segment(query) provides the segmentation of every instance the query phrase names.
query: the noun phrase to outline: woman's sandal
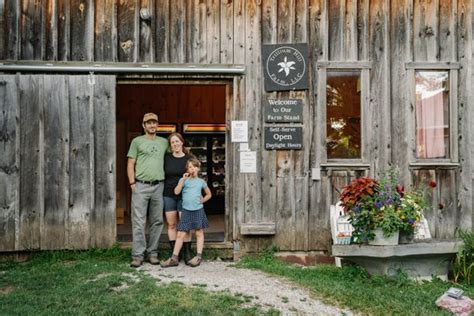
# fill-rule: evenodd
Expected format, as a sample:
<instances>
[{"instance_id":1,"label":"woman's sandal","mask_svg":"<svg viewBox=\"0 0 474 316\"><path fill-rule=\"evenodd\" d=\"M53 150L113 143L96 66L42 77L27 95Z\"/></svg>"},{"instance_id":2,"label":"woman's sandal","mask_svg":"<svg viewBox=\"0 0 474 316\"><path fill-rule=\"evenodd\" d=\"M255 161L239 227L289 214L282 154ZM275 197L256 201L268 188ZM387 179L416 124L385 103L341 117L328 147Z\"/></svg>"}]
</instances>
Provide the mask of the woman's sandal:
<instances>
[{"instance_id":1,"label":"woman's sandal","mask_svg":"<svg viewBox=\"0 0 474 316\"><path fill-rule=\"evenodd\" d=\"M196 267L200 265L202 261L202 258L196 256L190 260L187 264L192 267Z\"/></svg>"}]
</instances>

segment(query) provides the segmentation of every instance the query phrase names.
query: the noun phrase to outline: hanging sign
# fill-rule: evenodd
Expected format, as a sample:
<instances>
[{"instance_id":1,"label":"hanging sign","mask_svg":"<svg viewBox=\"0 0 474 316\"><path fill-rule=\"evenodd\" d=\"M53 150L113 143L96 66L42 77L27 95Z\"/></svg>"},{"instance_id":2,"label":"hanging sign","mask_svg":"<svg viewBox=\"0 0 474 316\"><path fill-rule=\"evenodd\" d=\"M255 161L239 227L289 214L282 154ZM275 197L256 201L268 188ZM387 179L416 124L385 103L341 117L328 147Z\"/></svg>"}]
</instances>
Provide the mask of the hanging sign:
<instances>
[{"instance_id":1,"label":"hanging sign","mask_svg":"<svg viewBox=\"0 0 474 316\"><path fill-rule=\"evenodd\" d=\"M302 43L298 44L289 44L267 45L262 45L263 66L265 90L268 91L276 91L303 90L308 89L308 47L306 43Z\"/></svg>"},{"instance_id":2,"label":"hanging sign","mask_svg":"<svg viewBox=\"0 0 474 316\"><path fill-rule=\"evenodd\" d=\"M283 127L279 126L277 127L265 127L264 131L264 135L265 149L270 150L300 150L303 148L302 143L302 127Z\"/></svg>"},{"instance_id":3,"label":"hanging sign","mask_svg":"<svg viewBox=\"0 0 474 316\"><path fill-rule=\"evenodd\" d=\"M268 99L265 103L265 122L276 122L280 123L283 122L303 122L302 114L303 112L303 104L301 99L282 99L284 100L276 99Z\"/></svg>"}]
</instances>

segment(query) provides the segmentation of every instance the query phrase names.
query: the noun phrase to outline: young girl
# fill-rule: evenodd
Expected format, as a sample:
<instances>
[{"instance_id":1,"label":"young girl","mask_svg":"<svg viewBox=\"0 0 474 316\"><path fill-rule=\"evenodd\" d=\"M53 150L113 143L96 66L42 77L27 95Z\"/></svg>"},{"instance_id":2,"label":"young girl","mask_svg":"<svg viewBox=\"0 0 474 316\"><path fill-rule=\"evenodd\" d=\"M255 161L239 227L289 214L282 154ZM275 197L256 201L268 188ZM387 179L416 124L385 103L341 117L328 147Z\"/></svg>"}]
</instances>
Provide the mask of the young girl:
<instances>
[{"instance_id":1,"label":"young girl","mask_svg":"<svg viewBox=\"0 0 474 316\"><path fill-rule=\"evenodd\" d=\"M182 214L179 222L177 225L177 237L172 257L160 264L164 268L178 265L179 261L178 256L184 241L189 235L192 230L195 230L197 245L197 255L186 263L192 267L199 266L202 260L202 254L204 243L204 233L203 229L208 227L208 221L202 205L212 197L211 192L204 180L198 177L198 173L200 168L200 162L195 157L188 160L186 167L186 172L180 180L174 191L178 196L182 191ZM204 189L205 196L201 196Z\"/></svg>"}]
</instances>

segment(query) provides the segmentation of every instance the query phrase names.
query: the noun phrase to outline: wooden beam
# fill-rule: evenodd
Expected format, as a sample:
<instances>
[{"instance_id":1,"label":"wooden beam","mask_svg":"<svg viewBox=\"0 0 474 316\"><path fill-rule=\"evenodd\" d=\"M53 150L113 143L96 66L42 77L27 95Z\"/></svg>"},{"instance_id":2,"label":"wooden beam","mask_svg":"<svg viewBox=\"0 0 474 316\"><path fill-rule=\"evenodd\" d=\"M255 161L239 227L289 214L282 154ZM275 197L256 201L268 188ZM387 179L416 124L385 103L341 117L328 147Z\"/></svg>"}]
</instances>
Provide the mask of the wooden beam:
<instances>
[{"instance_id":1,"label":"wooden beam","mask_svg":"<svg viewBox=\"0 0 474 316\"><path fill-rule=\"evenodd\" d=\"M243 235L274 235L276 232L276 225L273 221L272 223L247 223L241 224L240 229L240 234Z\"/></svg>"}]
</instances>

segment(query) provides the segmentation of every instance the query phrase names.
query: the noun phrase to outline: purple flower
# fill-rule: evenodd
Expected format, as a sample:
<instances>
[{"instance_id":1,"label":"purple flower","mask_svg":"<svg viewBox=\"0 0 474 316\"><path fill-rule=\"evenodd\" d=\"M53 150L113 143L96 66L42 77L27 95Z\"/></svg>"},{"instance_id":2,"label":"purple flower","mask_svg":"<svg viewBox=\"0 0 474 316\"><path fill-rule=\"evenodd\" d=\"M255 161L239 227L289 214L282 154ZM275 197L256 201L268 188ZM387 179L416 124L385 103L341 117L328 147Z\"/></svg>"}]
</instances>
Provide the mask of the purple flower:
<instances>
[{"instance_id":1,"label":"purple flower","mask_svg":"<svg viewBox=\"0 0 474 316\"><path fill-rule=\"evenodd\" d=\"M360 211L360 207L358 206L356 206L352 208L353 211L357 213Z\"/></svg>"},{"instance_id":2,"label":"purple flower","mask_svg":"<svg viewBox=\"0 0 474 316\"><path fill-rule=\"evenodd\" d=\"M383 203L379 201L374 204L375 208L380 209L383 205Z\"/></svg>"},{"instance_id":3,"label":"purple flower","mask_svg":"<svg viewBox=\"0 0 474 316\"><path fill-rule=\"evenodd\" d=\"M408 218L408 222L411 226L411 224L415 223L415 220L410 218L409 220Z\"/></svg>"}]
</instances>

